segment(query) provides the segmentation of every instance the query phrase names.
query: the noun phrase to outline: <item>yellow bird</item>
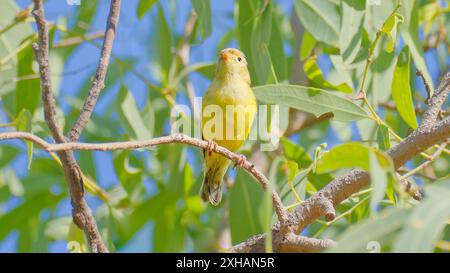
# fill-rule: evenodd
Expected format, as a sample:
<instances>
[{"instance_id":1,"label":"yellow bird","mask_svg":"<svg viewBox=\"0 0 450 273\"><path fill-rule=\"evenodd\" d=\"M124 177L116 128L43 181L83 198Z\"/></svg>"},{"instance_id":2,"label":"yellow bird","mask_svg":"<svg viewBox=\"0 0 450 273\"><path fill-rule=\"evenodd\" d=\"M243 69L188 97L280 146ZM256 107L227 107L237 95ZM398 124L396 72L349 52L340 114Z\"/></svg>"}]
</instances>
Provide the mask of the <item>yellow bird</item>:
<instances>
[{"instance_id":1,"label":"yellow bird","mask_svg":"<svg viewBox=\"0 0 450 273\"><path fill-rule=\"evenodd\" d=\"M226 148L233 152L238 150L248 137L257 109L256 104L256 100L250 85L251 81L247 66L247 61L245 55L239 50L232 48L227 48L220 51L215 77L204 95L202 102L202 138L209 141L208 152L204 151L205 165L205 174L201 192L201 197L205 202L209 201L212 205L218 205L222 197L222 180L231 162L230 160L220 155L211 152L213 145L217 144ZM245 161L245 157L241 155L241 160L236 164L242 166Z\"/></svg>"}]
</instances>

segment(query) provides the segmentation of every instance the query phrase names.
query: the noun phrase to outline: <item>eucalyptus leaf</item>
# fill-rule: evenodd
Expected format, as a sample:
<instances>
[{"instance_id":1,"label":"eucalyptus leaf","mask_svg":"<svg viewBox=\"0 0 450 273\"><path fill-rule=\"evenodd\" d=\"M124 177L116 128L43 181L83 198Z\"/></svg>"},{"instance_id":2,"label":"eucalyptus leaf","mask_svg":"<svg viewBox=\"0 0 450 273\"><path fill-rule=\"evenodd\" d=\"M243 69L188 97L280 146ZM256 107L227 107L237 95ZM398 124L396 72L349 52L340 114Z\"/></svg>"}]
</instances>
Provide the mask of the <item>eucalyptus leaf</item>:
<instances>
[{"instance_id":1,"label":"eucalyptus leaf","mask_svg":"<svg viewBox=\"0 0 450 273\"><path fill-rule=\"evenodd\" d=\"M279 104L314 114L315 116L319 116L325 113L332 112L334 115L334 119L341 121L353 121L368 118L367 112L361 107L349 100L321 89L294 85L278 84L280 85L267 85L254 87L253 89L258 101L262 103L275 104Z\"/></svg>"},{"instance_id":2,"label":"eucalyptus leaf","mask_svg":"<svg viewBox=\"0 0 450 273\"><path fill-rule=\"evenodd\" d=\"M27 109L22 109L22 111L21 111L16 119L16 128L18 131L22 131L31 133L32 131L32 116L31 112ZM33 157L33 147L34 143L30 141L26 141L27 146L28 164L28 170L30 170L31 165Z\"/></svg>"},{"instance_id":3,"label":"eucalyptus leaf","mask_svg":"<svg viewBox=\"0 0 450 273\"><path fill-rule=\"evenodd\" d=\"M339 42L340 18L338 10L339 8L337 4L333 1L327 0L300 0L295 2L295 10L302 24L306 29L316 40L332 46L337 46Z\"/></svg>"},{"instance_id":4,"label":"eucalyptus leaf","mask_svg":"<svg viewBox=\"0 0 450 273\"><path fill-rule=\"evenodd\" d=\"M365 10L366 0L344 0L340 2L341 21L340 23L341 27L340 30L339 39L340 51L342 56L345 63L352 63L360 49L363 29L363 24L365 16Z\"/></svg>"},{"instance_id":5,"label":"eucalyptus leaf","mask_svg":"<svg viewBox=\"0 0 450 273\"><path fill-rule=\"evenodd\" d=\"M202 39L206 39L207 38L211 35L212 29L211 3L210 0L191 0L192 5L197 14L200 24L199 26Z\"/></svg>"},{"instance_id":6,"label":"eucalyptus leaf","mask_svg":"<svg viewBox=\"0 0 450 273\"><path fill-rule=\"evenodd\" d=\"M348 228L337 240L337 244L326 252L368 252L372 251L381 252L381 243L387 239L392 234L399 231L407 219L410 211L406 209L393 209L386 210L375 218L365 220L361 223Z\"/></svg>"},{"instance_id":7,"label":"eucalyptus leaf","mask_svg":"<svg viewBox=\"0 0 450 273\"><path fill-rule=\"evenodd\" d=\"M340 91L344 93L353 93L353 89L348 85L345 82L338 85L331 84L330 82L326 81L318 64L317 63L317 58L314 56L309 58L304 62L304 66L303 68L308 78L320 88L323 88L329 90L335 90Z\"/></svg>"},{"instance_id":8,"label":"eucalyptus leaf","mask_svg":"<svg viewBox=\"0 0 450 273\"><path fill-rule=\"evenodd\" d=\"M392 97L396 104L397 109L400 115L403 119L412 129L416 129L418 126L415 110L412 98L412 92L410 84L410 56L409 47L405 46L400 53L398 57L396 66L394 72L392 84Z\"/></svg>"},{"instance_id":9,"label":"eucalyptus leaf","mask_svg":"<svg viewBox=\"0 0 450 273\"><path fill-rule=\"evenodd\" d=\"M139 0L137 7L137 11L136 11L138 19L142 19L142 18L151 8L158 0Z\"/></svg>"},{"instance_id":10,"label":"eucalyptus leaf","mask_svg":"<svg viewBox=\"0 0 450 273\"><path fill-rule=\"evenodd\" d=\"M427 196L425 200L414 208L407 221L404 227L393 246L393 252L408 252L412 253L423 252L433 252L435 244L446 225L450 212L450 187L431 186L431 187L427 188ZM450 185L447 181L446 185Z\"/></svg>"},{"instance_id":11,"label":"eucalyptus leaf","mask_svg":"<svg viewBox=\"0 0 450 273\"><path fill-rule=\"evenodd\" d=\"M344 168L360 168L364 170L370 170L370 153L375 153L380 165L387 168L392 166L391 159L385 154L371 147L366 146L361 143L357 142L349 142L334 147L329 151L324 153L318 162L316 169L318 173L323 173L332 171Z\"/></svg>"},{"instance_id":12,"label":"eucalyptus leaf","mask_svg":"<svg viewBox=\"0 0 450 273\"><path fill-rule=\"evenodd\" d=\"M264 232L264 225L260 217L258 217L260 208L263 204L262 200L264 199L264 192L258 183L250 175L244 171L238 171L236 178L236 182L230 191L229 202L229 221L232 243L236 244L244 241L251 236Z\"/></svg>"}]
</instances>

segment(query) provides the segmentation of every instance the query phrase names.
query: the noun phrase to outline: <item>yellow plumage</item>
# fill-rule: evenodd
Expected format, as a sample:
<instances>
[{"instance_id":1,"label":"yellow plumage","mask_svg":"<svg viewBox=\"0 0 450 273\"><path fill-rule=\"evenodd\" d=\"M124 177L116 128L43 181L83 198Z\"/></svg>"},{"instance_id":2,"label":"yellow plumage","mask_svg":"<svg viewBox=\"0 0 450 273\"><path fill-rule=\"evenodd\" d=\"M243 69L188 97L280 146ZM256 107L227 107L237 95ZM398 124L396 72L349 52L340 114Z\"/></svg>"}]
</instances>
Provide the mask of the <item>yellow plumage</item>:
<instances>
[{"instance_id":1,"label":"yellow plumage","mask_svg":"<svg viewBox=\"0 0 450 273\"><path fill-rule=\"evenodd\" d=\"M237 151L248 137L256 111L256 99L250 87L250 76L247 67L247 62L244 54L237 49L227 48L220 52L215 76L213 81L203 97L202 104L202 135L205 140L212 141L232 151ZM222 195L221 187L223 178L231 162L223 156L205 151L205 176L201 192L202 199L216 206L220 203Z\"/></svg>"}]
</instances>

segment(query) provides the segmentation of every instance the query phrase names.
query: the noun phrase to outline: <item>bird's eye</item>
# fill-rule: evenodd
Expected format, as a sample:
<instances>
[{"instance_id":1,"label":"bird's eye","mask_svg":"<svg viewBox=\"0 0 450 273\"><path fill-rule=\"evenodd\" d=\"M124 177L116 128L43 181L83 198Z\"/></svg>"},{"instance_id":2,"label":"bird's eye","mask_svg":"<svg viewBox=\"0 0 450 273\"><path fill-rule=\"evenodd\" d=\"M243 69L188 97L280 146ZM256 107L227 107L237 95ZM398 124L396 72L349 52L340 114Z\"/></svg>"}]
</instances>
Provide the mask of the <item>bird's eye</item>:
<instances>
[{"instance_id":1,"label":"bird's eye","mask_svg":"<svg viewBox=\"0 0 450 273\"><path fill-rule=\"evenodd\" d=\"M240 62L243 60L241 59L243 58L239 57L236 59Z\"/></svg>"}]
</instances>

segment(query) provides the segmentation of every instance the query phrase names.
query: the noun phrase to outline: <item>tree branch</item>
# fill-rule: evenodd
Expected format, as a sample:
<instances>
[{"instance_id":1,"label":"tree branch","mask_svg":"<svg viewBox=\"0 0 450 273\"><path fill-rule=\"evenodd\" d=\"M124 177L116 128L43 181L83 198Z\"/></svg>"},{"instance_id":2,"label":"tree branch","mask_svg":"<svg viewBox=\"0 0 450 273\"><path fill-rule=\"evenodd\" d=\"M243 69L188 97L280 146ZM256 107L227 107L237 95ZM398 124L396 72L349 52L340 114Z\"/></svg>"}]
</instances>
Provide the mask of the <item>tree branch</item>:
<instances>
[{"instance_id":1,"label":"tree branch","mask_svg":"<svg viewBox=\"0 0 450 273\"><path fill-rule=\"evenodd\" d=\"M181 134L176 134L169 136L165 136L148 140L102 143L82 143L72 142L51 144L37 136L26 132L8 132L6 133L0 133L0 140L13 139L22 139L31 141L50 152L64 152L78 150L89 150L106 151L130 149L137 149L150 147L164 144L175 143L187 144L193 146L203 149L208 149L209 146L207 141L197 139ZM242 167L257 180L265 190L268 189L269 183L268 179L261 172L256 169L252 163L247 160L246 159ZM278 216L278 220L282 223L287 223L287 215L280 198L276 191L272 191L272 197L276 212ZM234 153L223 147L216 145L211 150L237 163L242 160L239 154Z\"/></svg>"},{"instance_id":2,"label":"tree branch","mask_svg":"<svg viewBox=\"0 0 450 273\"><path fill-rule=\"evenodd\" d=\"M369 185L370 183L370 177L369 173L358 169L355 169L344 175L337 177L314 195L295 208L294 212L288 213L288 223L293 231L298 234L317 219L322 216L326 216L327 221L333 220L334 216L329 208L326 204L330 203L335 207L354 193ZM402 141L390 149L387 153L392 159L394 163L395 169L398 169L414 156L424 151L435 144L447 140L450 136L450 117L438 122L436 121L439 112L448 95L450 87L449 88L450 73L448 73L442 80L438 88L430 99L429 107L425 110L423 119L421 125L406 138ZM264 235L257 235L244 242L234 247L232 251L256 252L265 251L259 247L264 243ZM286 236L280 232L280 224L276 223L272 228L273 246L274 249L281 249Z\"/></svg>"},{"instance_id":3,"label":"tree branch","mask_svg":"<svg viewBox=\"0 0 450 273\"><path fill-rule=\"evenodd\" d=\"M79 228L84 230L91 248L93 252L107 252L108 250L102 240L92 213L84 197L83 182L80 168L75 159L72 151L61 151L57 153L61 161L71 197L72 209L72 214L74 222ZM39 65L41 84L41 88L44 111L44 116L53 137L57 143L61 143L65 142L65 138L61 129L59 128L56 117L56 106L52 91L51 76L49 62L49 45L48 26L44 16L43 0L34 0L34 9L32 13L36 21L38 30L38 35L39 39L38 44L33 44L36 60Z\"/></svg>"},{"instance_id":4,"label":"tree branch","mask_svg":"<svg viewBox=\"0 0 450 273\"><path fill-rule=\"evenodd\" d=\"M106 26L105 36L95 77L90 88L87 99L86 99L79 117L71 129L68 135L70 141L77 141L88 122L91 116L101 91L105 87L104 83L110 59L117 26L119 19L121 3L121 0L111 0L110 10L107 22L107 28Z\"/></svg>"},{"instance_id":5,"label":"tree branch","mask_svg":"<svg viewBox=\"0 0 450 273\"><path fill-rule=\"evenodd\" d=\"M66 39L54 44L52 48L64 48L74 46L86 41L89 41L99 39L104 37L104 33L100 32L95 32L97 33L88 34L80 36L72 37Z\"/></svg>"}]
</instances>

